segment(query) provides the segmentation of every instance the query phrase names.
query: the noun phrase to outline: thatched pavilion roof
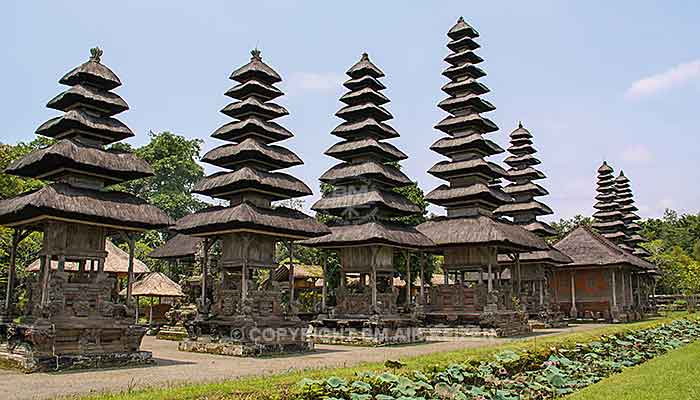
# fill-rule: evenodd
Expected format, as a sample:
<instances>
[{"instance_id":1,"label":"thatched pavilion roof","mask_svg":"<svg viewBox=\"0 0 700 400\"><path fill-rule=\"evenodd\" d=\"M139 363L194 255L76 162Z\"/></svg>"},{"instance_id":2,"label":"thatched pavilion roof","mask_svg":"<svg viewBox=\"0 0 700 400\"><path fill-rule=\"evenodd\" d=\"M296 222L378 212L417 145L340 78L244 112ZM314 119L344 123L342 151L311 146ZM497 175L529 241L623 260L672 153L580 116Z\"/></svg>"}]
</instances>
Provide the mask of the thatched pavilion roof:
<instances>
[{"instance_id":1,"label":"thatched pavilion roof","mask_svg":"<svg viewBox=\"0 0 700 400\"><path fill-rule=\"evenodd\" d=\"M109 240L107 240L105 246L107 254L105 261L104 270L107 273L116 274L121 276L128 274L129 254L118 247ZM134 274L141 274L150 272L148 267L141 260L134 258ZM64 269L70 272L78 272L78 263L66 261ZM27 271L36 272L40 271L40 260L37 259L27 267ZM58 261L55 260L51 262L52 270L58 270Z\"/></svg>"},{"instance_id":2,"label":"thatched pavilion roof","mask_svg":"<svg viewBox=\"0 0 700 400\"><path fill-rule=\"evenodd\" d=\"M185 297L181 287L164 274L159 272L153 272L146 274L137 281L133 283L132 290L132 295L135 296L162 297ZM120 292L120 296L126 296L127 292L126 288Z\"/></svg>"},{"instance_id":3,"label":"thatched pavilion roof","mask_svg":"<svg viewBox=\"0 0 700 400\"><path fill-rule=\"evenodd\" d=\"M200 238L181 234L177 234L161 246L153 250L149 255L150 258L163 259L173 259L189 257L193 257L197 252L204 239Z\"/></svg>"},{"instance_id":4,"label":"thatched pavilion roof","mask_svg":"<svg viewBox=\"0 0 700 400\"><path fill-rule=\"evenodd\" d=\"M367 222L362 224L333 226L330 227L331 233L328 235L299 242L303 245L311 247L330 248L348 246L383 245L399 247L418 248L427 248L431 247L435 244L414 227L391 224L386 222Z\"/></svg>"},{"instance_id":5,"label":"thatched pavilion roof","mask_svg":"<svg viewBox=\"0 0 700 400\"><path fill-rule=\"evenodd\" d=\"M323 267L318 265L299 264L295 263L294 266L294 279L304 280L305 279L323 279ZM289 280L289 263L280 264L277 269L272 272L272 279L275 281L284 282Z\"/></svg>"},{"instance_id":6,"label":"thatched pavilion roof","mask_svg":"<svg viewBox=\"0 0 700 400\"><path fill-rule=\"evenodd\" d=\"M548 245L543 239L515 224L505 221L497 220L491 217L482 215L455 217L440 217L432 219L418 226L417 229L432 240L438 248L454 246L497 246L500 252L544 250L548 249Z\"/></svg>"},{"instance_id":7,"label":"thatched pavilion roof","mask_svg":"<svg viewBox=\"0 0 700 400\"><path fill-rule=\"evenodd\" d=\"M76 187L63 183L52 183L37 190L0 202L0 224L10 226L40 219L61 218L69 219L74 221L126 228L141 229L157 229L164 228L173 223L166 214L156 207L149 204L144 200L128 193L115 191L103 191Z\"/></svg>"},{"instance_id":8,"label":"thatched pavilion roof","mask_svg":"<svg viewBox=\"0 0 700 400\"><path fill-rule=\"evenodd\" d=\"M644 270L652 270L657 269L655 265L622 249L613 242L591 228L586 226L582 226L577 228L553 246L558 250L569 256L574 261L563 267L570 268L596 266L628 265Z\"/></svg>"},{"instance_id":9,"label":"thatched pavilion roof","mask_svg":"<svg viewBox=\"0 0 700 400\"><path fill-rule=\"evenodd\" d=\"M571 258L562 252L551 246L546 250L542 250L523 253L519 254L521 264L535 263L558 264L568 264L574 262ZM514 261L507 255L499 255L498 262L503 265L514 264Z\"/></svg>"}]
</instances>

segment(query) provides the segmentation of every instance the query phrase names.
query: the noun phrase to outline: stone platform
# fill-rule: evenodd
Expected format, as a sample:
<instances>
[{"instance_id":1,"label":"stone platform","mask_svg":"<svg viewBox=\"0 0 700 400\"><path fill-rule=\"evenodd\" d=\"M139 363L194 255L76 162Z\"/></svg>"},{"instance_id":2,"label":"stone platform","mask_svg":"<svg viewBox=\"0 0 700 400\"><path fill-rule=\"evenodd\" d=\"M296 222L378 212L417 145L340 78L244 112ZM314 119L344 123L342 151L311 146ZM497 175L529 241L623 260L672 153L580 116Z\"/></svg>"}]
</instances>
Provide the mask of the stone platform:
<instances>
[{"instance_id":1,"label":"stone platform","mask_svg":"<svg viewBox=\"0 0 700 400\"><path fill-rule=\"evenodd\" d=\"M436 318L430 314L425 314L425 327L421 330L425 336L434 337L501 337L522 336L531 333L532 329L528 323L527 314L521 312L511 311L493 311L476 314L467 314L463 315L447 316L443 314Z\"/></svg>"},{"instance_id":2,"label":"stone platform","mask_svg":"<svg viewBox=\"0 0 700 400\"><path fill-rule=\"evenodd\" d=\"M177 348L181 351L243 357L256 357L268 355L275 355L310 352L314 350L314 344L310 342L278 343L261 343L243 342L232 340L213 340L209 338L190 339L188 338L180 341Z\"/></svg>"},{"instance_id":3,"label":"stone platform","mask_svg":"<svg viewBox=\"0 0 700 400\"><path fill-rule=\"evenodd\" d=\"M92 354L45 356L36 357L29 354L22 354L15 352L9 352L5 349L0 349L0 365L28 373L89 369L108 368L131 367L153 364L152 353L147 351L106 353Z\"/></svg>"},{"instance_id":4,"label":"stone platform","mask_svg":"<svg viewBox=\"0 0 700 400\"><path fill-rule=\"evenodd\" d=\"M410 319L391 319L385 320L329 318L312 321L307 337L315 343L320 344L333 344L363 346L377 346L420 343L427 341L416 321Z\"/></svg>"}]
</instances>

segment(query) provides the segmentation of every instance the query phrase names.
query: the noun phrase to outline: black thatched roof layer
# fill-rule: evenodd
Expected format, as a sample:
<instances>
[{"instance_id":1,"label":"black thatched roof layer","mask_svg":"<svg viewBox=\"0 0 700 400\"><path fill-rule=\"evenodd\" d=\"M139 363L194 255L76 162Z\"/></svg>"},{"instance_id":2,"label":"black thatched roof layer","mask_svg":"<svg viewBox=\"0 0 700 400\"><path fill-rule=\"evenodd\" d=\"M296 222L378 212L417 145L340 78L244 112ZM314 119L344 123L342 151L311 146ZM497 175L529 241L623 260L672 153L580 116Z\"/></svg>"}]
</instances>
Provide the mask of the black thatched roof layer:
<instances>
[{"instance_id":1,"label":"black thatched roof layer","mask_svg":"<svg viewBox=\"0 0 700 400\"><path fill-rule=\"evenodd\" d=\"M137 229L161 229L170 225L174 222L162 211L139 198L127 193L114 191L102 191L76 187L63 183L52 183L35 191L10 199L0 201L0 224L11 225L33 220L38 220L46 218L61 218L81 222Z\"/></svg>"},{"instance_id":2,"label":"black thatched roof layer","mask_svg":"<svg viewBox=\"0 0 700 400\"><path fill-rule=\"evenodd\" d=\"M453 187L443 184L434 189L425 195L425 199L434 204L447 207L454 206L458 206L466 202L474 204L484 204L501 204L512 201L511 197L504 193L498 185L494 186L488 184L481 183L463 187Z\"/></svg>"},{"instance_id":3,"label":"black thatched roof layer","mask_svg":"<svg viewBox=\"0 0 700 400\"><path fill-rule=\"evenodd\" d=\"M234 121L226 124L217 129L211 136L214 138L234 142L240 142L250 138L255 138L265 143L271 143L287 139L293 137L293 134L275 122L270 121L266 121L260 118L254 116L250 116L242 121Z\"/></svg>"},{"instance_id":4,"label":"black thatched roof layer","mask_svg":"<svg viewBox=\"0 0 700 400\"><path fill-rule=\"evenodd\" d=\"M250 62L232 72L229 79L243 83L252 80L257 80L269 85L283 81L281 78L269 65L262 61L259 50L256 49L250 52L252 56Z\"/></svg>"},{"instance_id":5,"label":"black thatched roof layer","mask_svg":"<svg viewBox=\"0 0 700 400\"><path fill-rule=\"evenodd\" d=\"M574 261L566 267L582 267L616 265L627 265L636 267L645 270L655 270L655 265L623 250L613 242L609 240L589 227L582 226L577 228L553 246L558 250L569 256Z\"/></svg>"},{"instance_id":6,"label":"black thatched roof layer","mask_svg":"<svg viewBox=\"0 0 700 400\"><path fill-rule=\"evenodd\" d=\"M107 116L111 116L120 113L129 109L127 103L118 95L114 93L106 91L101 91L91 86L87 85L78 84L62 92L47 103L47 107L66 112L77 103L85 105Z\"/></svg>"},{"instance_id":7,"label":"black thatched roof layer","mask_svg":"<svg viewBox=\"0 0 700 400\"><path fill-rule=\"evenodd\" d=\"M542 250L530 252L519 253L520 261L523 264L536 264L534 263L542 264L565 265L573 262L573 260L568 256L555 248L551 246L546 250ZM499 264L504 265L513 265L515 261L507 255L499 255L498 260Z\"/></svg>"},{"instance_id":8,"label":"black thatched roof layer","mask_svg":"<svg viewBox=\"0 0 700 400\"><path fill-rule=\"evenodd\" d=\"M356 139L373 138L380 140L389 139L399 137L399 133L390 126L371 117L370 117L363 120L343 123L336 127L331 133L334 135L344 139L351 140Z\"/></svg>"},{"instance_id":9,"label":"black thatched roof layer","mask_svg":"<svg viewBox=\"0 0 700 400\"><path fill-rule=\"evenodd\" d=\"M508 222L500 221L483 215L465 217L440 217L427 221L416 228L433 241L437 247L464 246L498 246L500 250L526 251L545 250L549 247L543 239L517 225Z\"/></svg>"},{"instance_id":10,"label":"black thatched roof layer","mask_svg":"<svg viewBox=\"0 0 700 400\"><path fill-rule=\"evenodd\" d=\"M315 237L327 234L330 230L313 218L299 211L284 207L270 208L259 207L247 202L243 202L229 207L212 207L179 219L173 229L183 234L203 236L212 235L223 232L252 231L277 237L282 236L290 236L298 239Z\"/></svg>"},{"instance_id":11,"label":"black thatched roof layer","mask_svg":"<svg viewBox=\"0 0 700 400\"><path fill-rule=\"evenodd\" d=\"M350 163L346 162L338 164L327 171L319 178L322 182L335 185L345 183L362 182L366 183L377 182L383 185L390 187L406 186L412 183L410 179L396 167L376 161L362 161L364 162Z\"/></svg>"},{"instance_id":12,"label":"black thatched roof layer","mask_svg":"<svg viewBox=\"0 0 700 400\"><path fill-rule=\"evenodd\" d=\"M269 84L260 81L250 80L236 85L228 90L225 94L227 96L235 99L242 100L250 96L255 96L266 101L282 96L283 92L277 88Z\"/></svg>"},{"instance_id":13,"label":"black thatched roof layer","mask_svg":"<svg viewBox=\"0 0 700 400\"><path fill-rule=\"evenodd\" d=\"M50 119L37 128L36 134L57 139L74 138L81 136L85 136L103 143L108 144L120 141L134 136L134 133L124 124L115 118L107 117L102 118L94 116L80 109L72 109L61 116Z\"/></svg>"},{"instance_id":14,"label":"black thatched roof layer","mask_svg":"<svg viewBox=\"0 0 700 400\"><path fill-rule=\"evenodd\" d=\"M118 153L81 145L70 140L62 140L46 148L36 150L13 163L4 171L9 174L25 177L53 180L66 173L66 170L81 171L81 173L102 177L106 185L110 185L134 179L149 177L153 175L153 170L146 162L131 153Z\"/></svg>"},{"instance_id":15,"label":"black thatched roof layer","mask_svg":"<svg viewBox=\"0 0 700 400\"><path fill-rule=\"evenodd\" d=\"M205 177L194 185L193 192L219 198L228 199L232 193L237 193L249 191L261 191L266 193L272 200L280 200L304 196L312 194L311 189L300 180L288 174L279 172L268 172L246 166L230 172L221 172Z\"/></svg>"},{"instance_id":16,"label":"black thatched roof layer","mask_svg":"<svg viewBox=\"0 0 700 400\"><path fill-rule=\"evenodd\" d=\"M252 138L248 138L239 143L220 146L211 150L202 157L202 161L210 164L229 169L235 168L236 165L244 163L251 163L259 164L260 168L267 170L274 170L281 169L303 164L303 161L293 152L281 146L275 145L269 145L257 139Z\"/></svg>"},{"instance_id":17,"label":"black thatched roof layer","mask_svg":"<svg viewBox=\"0 0 700 400\"><path fill-rule=\"evenodd\" d=\"M492 141L485 138L480 134L474 134L470 135L457 137L448 137L442 138L435 142L430 148L431 150L448 157L469 151L475 152L484 156L489 156L503 153L504 151L499 145Z\"/></svg>"},{"instance_id":18,"label":"black thatched roof layer","mask_svg":"<svg viewBox=\"0 0 700 400\"><path fill-rule=\"evenodd\" d=\"M356 140L339 142L330 147L325 153L326 155L348 162L361 155L367 155L383 162L393 162L403 160L408 158L408 156L390 143L380 142L373 138L368 138Z\"/></svg>"},{"instance_id":19,"label":"black thatched roof layer","mask_svg":"<svg viewBox=\"0 0 700 400\"><path fill-rule=\"evenodd\" d=\"M101 63L100 59L102 52L99 48L91 49L91 56L89 60L65 74L59 81L60 84L71 86L87 83L104 90L111 90L116 88L122 84L119 78L106 66Z\"/></svg>"},{"instance_id":20,"label":"black thatched roof layer","mask_svg":"<svg viewBox=\"0 0 700 400\"><path fill-rule=\"evenodd\" d=\"M173 259L190 257L194 257L197 253L204 239L202 238L179 234L177 234L161 246L155 249L148 255L150 258L163 259Z\"/></svg>"},{"instance_id":21,"label":"black thatched roof layer","mask_svg":"<svg viewBox=\"0 0 700 400\"><path fill-rule=\"evenodd\" d=\"M367 222L361 224L334 226L330 227L331 233L327 235L316 238L303 241L301 244L311 247L332 248L352 246L358 246L381 245L414 248L431 248L434 244L414 227L403 226L391 224L387 222Z\"/></svg>"},{"instance_id":22,"label":"black thatched roof layer","mask_svg":"<svg viewBox=\"0 0 700 400\"><path fill-rule=\"evenodd\" d=\"M347 214L363 210L377 208L380 215L406 216L416 214L421 212L420 207L395 192L378 189L366 190L355 193L346 193L343 189L339 192L333 192L323 197L312 206L312 210L322 213L342 217L350 216Z\"/></svg>"}]
</instances>

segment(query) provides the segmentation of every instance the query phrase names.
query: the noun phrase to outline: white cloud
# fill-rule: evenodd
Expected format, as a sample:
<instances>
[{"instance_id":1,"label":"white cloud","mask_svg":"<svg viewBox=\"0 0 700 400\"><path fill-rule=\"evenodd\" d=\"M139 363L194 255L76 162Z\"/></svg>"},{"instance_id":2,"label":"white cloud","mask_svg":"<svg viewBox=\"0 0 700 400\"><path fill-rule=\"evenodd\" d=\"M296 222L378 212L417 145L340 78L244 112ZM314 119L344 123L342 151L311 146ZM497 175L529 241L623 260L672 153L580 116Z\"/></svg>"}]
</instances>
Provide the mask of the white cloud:
<instances>
[{"instance_id":1,"label":"white cloud","mask_svg":"<svg viewBox=\"0 0 700 400\"><path fill-rule=\"evenodd\" d=\"M692 61L676 65L665 71L636 81L627 89L626 96L629 98L639 98L650 95L674 87L680 86L695 79L700 79L700 58Z\"/></svg>"},{"instance_id":2,"label":"white cloud","mask_svg":"<svg viewBox=\"0 0 700 400\"><path fill-rule=\"evenodd\" d=\"M653 154L650 148L643 144L636 144L638 145L633 145L625 149L622 154L622 158L624 161L642 163L650 161L653 159Z\"/></svg>"},{"instance_id":3,"label":"white cloud","mask_svg":"<svg viewBox=\"0 0 700 400\"><path fill-rule=\"evenodd\" d=\"M343 75L335 73L313 73L305 72L303 73L296 73L291 76L290 82L290 86L296 89L307 91L322 91L337 90L343 82Z\"/></svg>"}]
</instances>

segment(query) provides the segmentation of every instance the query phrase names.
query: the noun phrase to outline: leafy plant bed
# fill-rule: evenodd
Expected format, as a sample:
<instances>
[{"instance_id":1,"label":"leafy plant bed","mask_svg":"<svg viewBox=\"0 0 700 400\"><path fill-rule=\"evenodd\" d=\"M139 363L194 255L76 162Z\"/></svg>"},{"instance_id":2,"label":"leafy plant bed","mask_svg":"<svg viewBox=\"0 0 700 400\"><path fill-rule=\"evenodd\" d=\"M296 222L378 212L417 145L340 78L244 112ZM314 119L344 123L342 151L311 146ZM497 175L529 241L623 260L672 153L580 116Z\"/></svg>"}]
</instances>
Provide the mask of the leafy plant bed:
<instances>
[{"instance_id":1,"label":"leafy plant bed","mask_svg":"<svg viewBox=\"0 0 700 400\"><path fill-rule=\"evenodd\" d=\"M693 319L681 319L652 328L604 336L590 342L526 351L505 350L486 360L468 360L462 363L399 374L370 372L361 373L351 380L333 377L322 380L302 379L297 386L297 391L290 397L305 400L333 400L337 399L358 400L478 399L485 400L549 399L575 392L625 368L634 366L700 338L700 321ZM397 362L387 366L397 368L403 367Z\"/></svg>"}]
</instances>

